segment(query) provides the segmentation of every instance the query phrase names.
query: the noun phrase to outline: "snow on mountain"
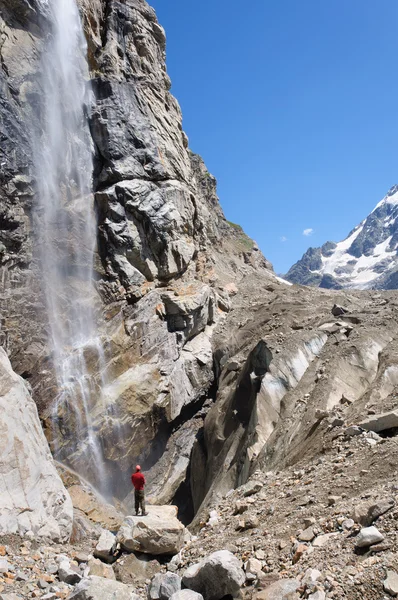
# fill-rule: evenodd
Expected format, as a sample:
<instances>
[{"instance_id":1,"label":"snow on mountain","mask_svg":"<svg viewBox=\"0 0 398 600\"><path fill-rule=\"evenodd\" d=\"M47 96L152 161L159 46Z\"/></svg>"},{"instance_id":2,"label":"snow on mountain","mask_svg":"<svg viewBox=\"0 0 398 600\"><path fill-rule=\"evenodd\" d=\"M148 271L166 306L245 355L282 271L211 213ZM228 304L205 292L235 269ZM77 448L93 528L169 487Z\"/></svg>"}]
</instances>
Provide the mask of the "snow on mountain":
<instances>
[{"instance_id":1,"label":"snow on mountain","mask_svg":"<svg viewBox=\"0 0 398 600\"><path fill-rule=\"evenodd\" d=\"M320 248L309 248L300 260L291 267L285 278L290 282L327 288L382 289L398 289L398 184L391 188L387 194L376 206L369 216L352 230L346 239L338 243L327 242Z\"/></svg>"}]
</instances>

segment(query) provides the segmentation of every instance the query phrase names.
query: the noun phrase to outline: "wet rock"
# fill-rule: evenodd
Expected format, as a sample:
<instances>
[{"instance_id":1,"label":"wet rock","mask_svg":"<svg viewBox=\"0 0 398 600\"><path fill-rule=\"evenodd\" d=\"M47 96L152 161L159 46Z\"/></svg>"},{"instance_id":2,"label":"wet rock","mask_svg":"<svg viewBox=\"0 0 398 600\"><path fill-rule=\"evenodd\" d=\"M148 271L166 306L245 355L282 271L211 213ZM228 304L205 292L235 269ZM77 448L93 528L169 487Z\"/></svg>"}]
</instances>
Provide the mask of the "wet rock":
<instances>
[{"instance_id":1,"label":"wet rock","mask_svg":"<svg viewBox=\"0 0 398 600\"><path fill-rule=\"evenodd\" d=\"M366 548L383 541L384 540L384 536L376 527L373 526L361 529L356 539L356 547L361 548Z\"/></svg>"},{"instance_id":2,"label":"wet rock","mask_svg":"<svg viewBox=\"0 0 398 600\"><path fill-rule=\"evenodd\" d=\"M94 557L98 558L106 562L111 563L115 561L116 557L115 558L116 540L116 536L109 531L103 530L94 551Z\"/></svg>"},{"instance_id":3,"label":"wet rock","mask_svg":"<svg viewBox=\"0 0 398 600\"><path fill-rule=\"evenodd\" d=\"M147 506L148 516L130 516L126 517L116 537L118 542L124 550L131 552L141 552L156 555L171 555L176 554L180 551L184 544L185 528L177 518L177 508L174 506Z\"/></svg>"},{"instance_id":4,"label":"wet rock","mask_svg":"<svg viewBox=\"0 0 398 600\"><path fill-rule=\"evenodd\" d=\"M394 597L398 596L398 575L395 571L391 570L387 570L387 574L386 578L383 582L383 587L386 592L390 595Z\"/></svg>"},{"instance_id":5,"label":"wet rock","mask_svg":"<svg viewBox=\"0 0 398 600\"><path fill-rule=\"evenodd\" d=\"M238 593L246 578L240 562L230 551L222 550L212 554L198 563L191 566L184 572L182 581L185 587L202 594L205 600L218 600L223 597L229 595L233 596Z\"/></svg>"}]
</instances>

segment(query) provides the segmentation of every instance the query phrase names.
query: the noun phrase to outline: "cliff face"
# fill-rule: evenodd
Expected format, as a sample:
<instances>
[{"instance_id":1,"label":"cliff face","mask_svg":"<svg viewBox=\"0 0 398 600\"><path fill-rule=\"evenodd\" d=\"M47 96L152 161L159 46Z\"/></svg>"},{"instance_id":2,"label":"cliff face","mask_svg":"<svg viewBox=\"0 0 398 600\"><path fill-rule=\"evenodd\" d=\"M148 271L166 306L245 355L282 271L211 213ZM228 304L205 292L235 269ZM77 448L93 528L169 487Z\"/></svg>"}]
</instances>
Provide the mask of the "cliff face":
<instances>
[{"instance_id":1,"label":"cliff face","mask_svg":"<svg viewBox=\"0 0 398 600\"><path fill-rule=\"evenodd\" d=\"M100 441L113 494L122 499L129 489L128 473L137 459L149 470L163 458L168 468L155 468L156 488L164 501L170 501L184 482L189 454L198 428L177 429L200 409L208 397L214 380L212 344L214 325L230 311L231 296L238 291L244 278L256 272L267 280L275 280L271 268L254 243L239 229L228 224L217 200L215 179L209 174L201 158L189 150L178 103L170 93L170 81L165 68L165 35L152 9L142 0L96 2L81 0L80 7L87 41L94 102L89 114L94 153L94 201L98 217L98 249L95 263L97 297L91 300L99 311L98 326L102 339L106 364L104 377L94 356L85 356L91 376L103 389L103 402L90 407L90 418ZM55 456L91 478L90 468L84 464L84 439L76 439L76 417L61 404L53 415L56 390L38 254L40 222L34 176L30 122L37 118L40 107L40 58L48 28L46 3L2 0L0 21L1 97L0 225L1 313L0 341L10 357L15 371L29 381L51 443L55 432L62 441ZM181 461L181 446L186 458Z\"/></svg>"}]
</instances>

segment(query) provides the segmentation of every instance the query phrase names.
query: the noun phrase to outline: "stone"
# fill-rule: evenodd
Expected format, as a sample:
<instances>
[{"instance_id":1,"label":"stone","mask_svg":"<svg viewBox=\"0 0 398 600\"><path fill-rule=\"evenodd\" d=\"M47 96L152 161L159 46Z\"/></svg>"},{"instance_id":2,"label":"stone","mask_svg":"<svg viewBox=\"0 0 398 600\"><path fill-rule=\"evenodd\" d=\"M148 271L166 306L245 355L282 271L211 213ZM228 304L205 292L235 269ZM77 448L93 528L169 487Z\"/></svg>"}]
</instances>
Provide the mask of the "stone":
<instances>
[{"instance_id":1,"label":"stone","mask_svg":"<svg viewBox=\"0 0 398 600\"><path fill-rule=\"evenodd\" d=\"M191 566L184 572L182 580L185 587L197 592L203 596L205 600L218 600L228 595L235 596L239 591L245 582L245 574L241 567L240 561L230 552L226 550L215 552L198 563Z\"/></svg>"},{"instance_id":2,"label":"stone","mask_svg":"<svg viewBox=\"0 0 398 600\"><path fill-rule=\"evenodd\" d=\"M353 437L361 435L363 432L363 431L360 427L356 426L350 426L346 428L345 432L344 432L347 437Z\"/></svg>"},{"instance_id":3,"label":"stone","mask_svg":"<svg viewBox=\"0 0 398 600\"><path fill-rule=\"evenodd\" d=\"M308 550L308 546L300 543L301 544L298 544L293 556L292 561L293 564L296 564L307 550Z\"/></svg>"},{"instance_id":4,"label":"stone","mask_svg":"<svg viewBox=\"0 0 398 600\"><path fill-rule=\"evenodd\" d=\"M317 590L317 591L313 593L308 596L308 600L325 600L326 596L325 592L322 590Z\"/></svg>"},{"instance_id":5,"label":"stone","mask_svg":"<svg viewBox=\"0 0 398 600\"><path fill-rule=\"evenodd\" d=\"M383 589L390 595L394 597L398 596L398 575L395 571L391 570L387 570L387 574L386 578L383 582Z\"/></svg>"},{"instance_id":6,"label":"stone","mask_svg":"<svg viewBox=\"0 0 398 600\"><path fill-rule=\"evenodd\" d=\"M115 581L109 579L105 579L101 577L92 576L83 579L68 596L68 600L116 600L140 600L138 595L134 593L135 591L133 586L128 585Z\"/></svg>"},{"instance_id":7,"label":"stone","mask_svg":"<svg viewBox=\"0 0 398 600\"><path fill-rule=\"evenodd\" d=\"M261 482L257 481L251 481L249 482L243 486L242 490L243 492L243 496L246 497L253 495L257 493L263 488L263 484Z\"/></svg>"},{"instance_id":8,"label":"stone","mask_svg":"<svg viewBox=\"0 0 398 600\"><path fill-rule=\"evenodd\" d=\"M0 534L24 534L31 530L36 531L36 538L45 537L58 541L69 539L72 530L73 514L72 502L57 472L39 420L37 409L23 379L14 373L9 360L4 350L0 347L0 426L1 432L0 471L2 475L0 486Z\"/></svg>"},{"instance_id":9,"label":"stone","mask_svg":"<svg viewBox=\"0 0 398 600\"><path fill-rule=\"evenodd\" d=\"M341 496L329 496L328 499L328 506L333 506L338 503L339 500L341 500Z\"/></svg>"},{"instance_id":10,"label":"stone","mask_svg":"<svg viewBox=\"0 0 398 600\"><path fill-rule=\"evenodd\" d=\"M330 540L332 538L339 534L337 533L326 533L328 534L323 534L316 537L312 544L315 547L322 547L326 545Z\"/></svg>"},{"instance_id":11,"label":"stone","mask_svg":"<svg viewBox=\"0 0 398 600\"><path fill-rule=\"evenodd\" d=\"M96 576L105 578L110 579L115 579L115 575L113 570L112 565L104 563L99 559L91 558L88 563L88 576Z\"/></svg>"},{"instance_id":12,"label":"stone","mask_svg":"<svg viewBox=\"0 0 398 600\"><path fill-rule=\"evenodd\" d=\"M372 526L370 527L362 528L359 533L356 539L356 547L361 548L366 548L383 541L384 540L384 536L376 527Z\"/></svg>"},{"instance_id":13,"label":"stone","mask_svg":"<svg viewBox=\"0 0 398 600\"><path fill-rule=\"evenodd\" d=\"M181 590L181 578L177 575L171 572L164 573L158 573L152 580L148 587L148 600L169 600L170 597Z\"/></svg>"},{"instance_id":14,"label":"stone","mask_svg":"<svg viewBox=\"0 0 398 600\"><path fill-rule=\"evenodd\" d=\"M371 431L377 433L385 430L392 429L398 427L398 410L392 410L392 411L370 416L366 419L359 423L358 422L358 426L364 430Z\"/></svg>"},{"instance_id":15,"label":"stone","mask_svg":"<svg viewBox=\"0 0 398 600\"><path fill-rule=\"evenodd\" d=\"M355 523L353 519L345 519L342 523L342 528L347 530L351 530L354 527Z\"/></svg>"},{"instance_id":16,"label":"stone","mask_svg":"<svg viewBox=\"0 0 398 600\"><path fill-rule=\"evenodd\" d=\"M254 596L253 600L288 600L289 596L295 592L300 586L300 582L295 579L283 579L273 583L264 590L258 593Z\"/></svg>"},{"instance_id":17,"label":"stone","mask_svg":"<svg viewBox=\"0 0 398 600\"><path fill-rule=\"evenodd\" d=\"M63 560L59 563L58 574L59 580L68 584L73 585L79 583L82 579L82 575L72 568L69 560Z\"/></svg>"},{"instance_id":18,"label":"stone","mask_svg":"<svg viewBox=\"0 0 398 600\"><path fill-rule=\"evenodd\" d=\"M334 304L331 310L332 314L337 317L345 314L349 312L349 310L348 309L336 304Z\"/></svg>"},{"instance_id":19,"label":"stone","mask_svg":"<svg viewBox=\"0 0 398 600\"><path fill-rule=\"evenodd\" d=\"M358 523L366 527L370 526L370 525L382 515L386 513L395 506L395 502L393 498L385 498L377 501L371 500L357 504L354 508L352 518Z\"/></svg>"},{"instance_id":20,"label":"stone","mask_svg":"<svg viewBox=\"0 0 398 600\"><path fill-rule=\"evenodd\" d=\"M0 574L3 574L8 572L10 568L10 565L7 559L5 558L0 558Z\"/></svg>"},{"instance_id":21,"label":"stone","mask_svg":"<svg viewBox=\"0 0 398 600\"><path fill-rule=\"evenodd\" d=\"M246 562L245 567L245 571L248 572L255 574L259 573L262 569L262 565L261 561L255 558L251 558Z\"/></svg>"},{"instance_id":22,"label":"stone","mask_svg":"<svg viewBox=\"0 0 398 600\"><path fill-rule=\"evenodd\" d=\"M174 506L147 506L148 515L141 517L130 516L126 517L116 537L117 541L123 549L129 552L141 552L156 555L173 555L178 553L184 545L185 528L177 518L177 508Z\"/></svg>"},{"instance_id":23,"label":"stone","mask_svg":"<svg viewBox=\"0 0 398 600\"><path fill-rule=\"evenodd\" d=\"M301 581L302 584L306 584L307 585L316 583L321 576L322 575L320 571L317 569L308 568L310 569L307 569Z\"/></svg>"},{"instance_id":24,"label":"stone","mask_svg":"<svg viewBox=\"0 0 398 600\"><path fill-rule=\"evenodd\" d=\"M297 536L300 541L307 542L311 542L315 537L315 535L313 527L309 527L303 531Z\"/></svg>"},{"instance_id":25,"label":"stone","mask_svg":"<svg viewBox=\"0 0 398 600\"><path fill-rule=\"evenodd\" d=\"M186 589L175 593L168 599L171 600L204 600L202 595L198 593L191 590Z\"/></svg>"},{"instance_id":26,"label":"stone","mask_svg":"<svg viewBox=\"0 0 398 600\"><path fill-rule=\"evenodd\" d=\"M109 531L103 530L94 551L94 557L102 560L106 562L111 563L116 560L115 554L116 544L116 536Z\"/></svg>"}]
</instances>

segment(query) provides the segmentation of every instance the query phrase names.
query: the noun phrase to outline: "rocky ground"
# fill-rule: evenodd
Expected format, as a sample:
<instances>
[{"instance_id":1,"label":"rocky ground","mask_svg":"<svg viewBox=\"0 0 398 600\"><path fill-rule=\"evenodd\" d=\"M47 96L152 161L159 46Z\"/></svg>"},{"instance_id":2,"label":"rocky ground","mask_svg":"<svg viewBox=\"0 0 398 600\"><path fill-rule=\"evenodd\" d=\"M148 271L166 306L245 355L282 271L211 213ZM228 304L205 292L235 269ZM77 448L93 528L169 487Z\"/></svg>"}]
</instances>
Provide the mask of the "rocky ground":
<instances>
[{"instance_id":1,"label":"rocky ground","mask_svg":"<svg viewBox=\"0 0 398 600\"><path fill-rule=\"evenodd\" d=\"M181 550L172 558L122 552L112 565L95 558L98 536L103 529L94 528L80 541L69 545L39 544L35 541L9 537L1 539L1 598L11 600L10 592L16 594L15 598L69 598L80 579L93 575L118 580L143 598L147 596L150 580L158 573L173 573L183 577L189 567L219 550L229 551L237 558L245 573L240 592L244 598L267 600L279 598L321 600L325 598L342 598L372 600L397 596L398 549L396 493L398 489L397 440L394 436L383 437L340 421L328 419L322 455L314 459L304 460L282 471L255 472L248 483L228 493L210 508L197 530L186 536ZM295 585L297 590L291 595L283 595L280 589L292 590ZM151 600L159 598L152 590Z\"/></svg>"}]
</instances>

